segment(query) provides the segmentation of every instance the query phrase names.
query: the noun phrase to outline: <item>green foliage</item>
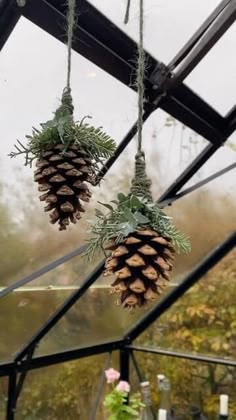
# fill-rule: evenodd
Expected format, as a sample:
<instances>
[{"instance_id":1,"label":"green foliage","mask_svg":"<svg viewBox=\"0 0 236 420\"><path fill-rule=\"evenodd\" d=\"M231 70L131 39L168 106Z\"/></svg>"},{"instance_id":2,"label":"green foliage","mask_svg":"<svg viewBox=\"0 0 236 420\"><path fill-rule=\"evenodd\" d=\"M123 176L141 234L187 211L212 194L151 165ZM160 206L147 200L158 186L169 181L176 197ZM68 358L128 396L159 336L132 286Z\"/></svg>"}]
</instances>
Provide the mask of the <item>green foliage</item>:
<instances>
[{"instance_id":1,"label":"green foliage","mask_svg":"<svg viewBox=\"0 0 236 420\"><path fill-rule=\"evenodd\" d=\"M96 208L95 213L97 219L97 223L93 224L91 229L92 237L89 241L89 245L86 253L91 259L97 251L104 248L104 247L112 238L116 237L117 243L121 242L126 236L139 228L149 227L160 233L162 235L171 239L173 244L177 249L179 251L190 252L191 248L190 241L179 231L175 227L170 217L166 215L163 211L157 204L131 194L127 196L121 193L117 196L117 200L113 200L110 204L100 203L110 211L106 214Z\"/></svg>"},{"instance_id":2,"label":"green foliage","mask_svg":"<svg viewBox=\"0 0 236 420\"><path fill-rule=\"evenodd\" d=\"M104 402L104 406L108 409L111 414L108 418L108 420L131 420L140 417L140 413L139 409L145 406L141 402L140 394L138 393L131 396L129 400L129 404L126 404L128 393L123 391L123 392L119 391L114 388L105 398Z\"/></svg>"},{"instance_id":3,"label":"green foliage","mask_svg":"<svg viewBox=\"0 0 236 420\"><path fill-rule=\"evenodd\" d=\"M66 153L69 146L74 145L86 153L93 159L95 164L100 163L102 159L106 159L112 155L115 149L115 144L114 140L102 131L101 127L96 128L84 122L85 117L78 123L74 122L71 115L65 115L59 114L59 115L45 123L40 123L41 129L39 130L33 127L32 134L26 136L28 142L25 147L18 139L15 145L16 151L11 152L9 156L11 157L15 157L21 154L25 154L25 165L32 165L33 160L40 157L42 153L57 144L62 143L65 147L62 153Z\"/></svg>"}]
</instances>

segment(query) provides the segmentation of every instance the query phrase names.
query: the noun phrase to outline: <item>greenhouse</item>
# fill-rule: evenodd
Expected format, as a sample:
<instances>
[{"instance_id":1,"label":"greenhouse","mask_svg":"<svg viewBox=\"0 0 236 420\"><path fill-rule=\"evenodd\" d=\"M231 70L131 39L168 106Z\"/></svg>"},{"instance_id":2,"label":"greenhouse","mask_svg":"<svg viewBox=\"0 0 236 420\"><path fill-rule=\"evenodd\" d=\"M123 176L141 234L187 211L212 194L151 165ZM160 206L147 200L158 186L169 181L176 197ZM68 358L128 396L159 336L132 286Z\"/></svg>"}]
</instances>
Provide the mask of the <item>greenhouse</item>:
<instances>
[{"instance_id":1,"label":"greenhouse","mask_svg":"<svg viewBox=\"0 0 236 420\"><path fill-rule=\"evenodd\" d=\"M236 111L236 57L236 0L0 0L0 97L2 137L0 160L0 405L0 420L133 420L194 420L236 419Z\"/></svg>"}]
</instances>

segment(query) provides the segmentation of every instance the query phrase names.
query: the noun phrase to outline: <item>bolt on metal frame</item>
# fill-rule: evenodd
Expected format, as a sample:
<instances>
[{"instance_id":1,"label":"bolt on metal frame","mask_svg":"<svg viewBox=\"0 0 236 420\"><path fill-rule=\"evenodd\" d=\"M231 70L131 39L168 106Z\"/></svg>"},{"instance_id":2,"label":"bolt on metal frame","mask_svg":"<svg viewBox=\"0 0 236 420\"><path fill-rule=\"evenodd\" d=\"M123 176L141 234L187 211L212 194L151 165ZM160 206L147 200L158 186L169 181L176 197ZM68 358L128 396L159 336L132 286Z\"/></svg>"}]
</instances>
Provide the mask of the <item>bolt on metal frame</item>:
<instances>
[{"instance_id":1,"label":"bolt on metal frame","mask_svg":"<svg viewBox=\"0 0 236 420\"><path fill-rule=\"evenodd\" d=\"M221 115L182 82L232 24L236 18L236 0L223 0L211 14L181 50L167 66L147 54L150 63L145 80L146 95L147 100L143 117L144 123L157 108L162 109L207 139L210 143L205 148L157 201L162 204L168 205L227 172L235 169L236 164L232 164L191 187L179 192L188 181L224 143L236 128L236 107L233 107L225 117ZM115 350L120 350L121 378L128 380L129 374L130 357L140 379L141 375L133 354L134 351L145 351L177 357L187 358L198 361L236 366L236 361L191 355L179 352L172 352L159 349L141 348L132 344L133 340L147 328L197 281L236 245L236 233L234 232L199 264L182 282L126 333L122 339L80 349L75 349L45 356L34 356L34 351L40 341L65 314L83 295L103 271L103 260L84 282L80 288L71 294L64 303L34 335L31 339L16 355L13 361L0 365L0 376L9 376L7 419L11 420L15 418L16 403L28 371L37 368ZM128 86L133 89L134 65L131 59L135 54L137 44L114 25L86 0L80 0L80 9L87 12L82 14L76 27L73 49ZM0 48L3 46L21 15L25 17L61 41L64 41L64 27L66 12L66 4L61 0L38 0L37 3L27 0L24 7L18 7L15 1L0 0ZM7 287L0 294L0 298L74 257L80 255L85 249L84 245L39 270ZM97 179L97 183L106 174L138 131L135 123L117 148L113 157L105 164Z\"/></svg>"}]
</instances>

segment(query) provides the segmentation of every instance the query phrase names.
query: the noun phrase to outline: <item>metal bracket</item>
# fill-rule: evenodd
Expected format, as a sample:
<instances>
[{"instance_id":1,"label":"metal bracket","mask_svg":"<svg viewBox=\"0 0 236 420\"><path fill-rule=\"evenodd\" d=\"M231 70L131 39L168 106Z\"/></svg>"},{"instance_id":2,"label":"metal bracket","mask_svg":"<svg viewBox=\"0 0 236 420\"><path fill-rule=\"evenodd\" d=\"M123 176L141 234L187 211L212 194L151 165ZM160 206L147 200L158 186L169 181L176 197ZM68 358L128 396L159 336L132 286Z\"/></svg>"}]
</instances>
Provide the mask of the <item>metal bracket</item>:
<instances>
[{"instance_id":1,"label":"metal bracket","mask_svg":"<svg viewBox=\"0 0 236 420\"><path fill-rule=\"evenodd\" d=\"M152 88L155 93L155 94L150 95L153 97L151 101L155 107L159 106L160 101L167 95L167 93L170 77L171 79L172 74L169 68L165 64L160 62L161 63L158 63L153 71L150 76L149 79L152 84Z\"/></svg>"},{"instance_id":2,"label":"metal bracket","mask_svg":"<svg viewBox=\"0 0 236 420\"><path fill-rule=\"evenodd\" d=\"M163 63L161 62L157 64L155 68L151 74L149 78L150 80L153 85L153 90L157 90L160 91L165 92L168 84L168 80L169 80L171 76L171 72L169 68Z\"/></svg>"}]
</instances>

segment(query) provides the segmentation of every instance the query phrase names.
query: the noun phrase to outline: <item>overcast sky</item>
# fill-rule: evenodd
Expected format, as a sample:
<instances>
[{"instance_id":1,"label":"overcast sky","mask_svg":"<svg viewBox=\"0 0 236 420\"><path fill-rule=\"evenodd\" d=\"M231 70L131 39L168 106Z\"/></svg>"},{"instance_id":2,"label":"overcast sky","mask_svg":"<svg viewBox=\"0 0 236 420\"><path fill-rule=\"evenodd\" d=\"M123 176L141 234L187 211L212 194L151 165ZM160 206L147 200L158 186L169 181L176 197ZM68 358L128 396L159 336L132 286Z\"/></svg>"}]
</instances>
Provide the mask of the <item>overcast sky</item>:
<instances>
[{"instance_id":1,"label":"overcast sky","mask_svg":"<svg viewBox=\"0 0 236 420\"><path fill-rule=\"evenodd\" d=\"M1 52L0 67L0 103L1 137L0 175L6 181L16 183L13 167L23 164L23 159L11 160L7 157L16 139L23 140L25 134L30 133L32 125L37 127L40 123L48 120L57 106L65 83L66 49L64 45L22 17ZM75 116L79 119L85 115L92 115L94 124L101 126L119 142L136 119L137 111L136 105L137 99L134 92L79 55L74 52L72 70L72 86L75 108ZM218 0L145 0L145 47L153 55L167 64L219 2ZM236 44L236 24L229 30L186 80L187 84L191 87L223 115L233 106L236 95L236 58L234 53ZM183 167L206 145L200 138L197 145L191 144L185 152L182 146L186 146L190 135L194 137L190 130L186 131L185 138L181 140L181 127L176 131L174 141L170 129L166 128L161 131L156 141L159 153L168 166L167 182L172 182L180 170L180 160ZM90 1L133 38L137 39L138 21L137 0L131 0L131 12L129 24L124 26L123 22L127 0L92 0ZM167 115L158 110L149 120L145 127L144 133L147 153L147 157L151 159L151 150L153 146L151 134L158 131L163 124ZM220 150L204 169L204 176L234 161L236 154L226 147ZM222 182L229 182L228 186L232 188L232 176L226 175ZM31 169L23 168L23 174L26 178L31 176ZM180 156L183 151L187 155L180 159ZM113 174L117 169L118 165L114 165Z\"/></svg>"}]
</instances>

